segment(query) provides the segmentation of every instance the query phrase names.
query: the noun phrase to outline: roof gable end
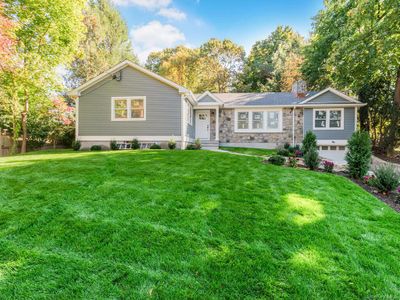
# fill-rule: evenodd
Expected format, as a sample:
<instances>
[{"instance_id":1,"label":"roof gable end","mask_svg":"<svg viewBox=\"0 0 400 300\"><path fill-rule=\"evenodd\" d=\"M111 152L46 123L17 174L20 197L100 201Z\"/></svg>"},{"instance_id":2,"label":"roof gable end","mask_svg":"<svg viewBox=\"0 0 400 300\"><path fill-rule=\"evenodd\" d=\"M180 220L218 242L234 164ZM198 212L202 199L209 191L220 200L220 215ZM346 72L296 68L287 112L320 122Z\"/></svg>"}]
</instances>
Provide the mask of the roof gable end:
<instances>
[{"instance_id":1,"label":"roof gable end","mask_svg":"<svg viewBox=\"0 0 400 300\"><path fill-rule=\"evenodd\" d=\"M181 93L190 93L190 91L183 87L161 76L142 67L128 60L125 60L99 75L67 93L70 96L80 96L80 93L98 83L104 79L125 68L126 67L131 67L136 70L153 78L176 89Z\"/></svg>"},{"instance_id":2,"label":"roof gable end","mask_svg":"<svg viewBox=\"0 0 400 300\"><path fill-rule=\"evenodd\" d=\"M304 100L304 101L300 102L300 104L362 104L358 100L343 93L335 89L331 88L327 88Z\"/></svg>"}]
</instances>

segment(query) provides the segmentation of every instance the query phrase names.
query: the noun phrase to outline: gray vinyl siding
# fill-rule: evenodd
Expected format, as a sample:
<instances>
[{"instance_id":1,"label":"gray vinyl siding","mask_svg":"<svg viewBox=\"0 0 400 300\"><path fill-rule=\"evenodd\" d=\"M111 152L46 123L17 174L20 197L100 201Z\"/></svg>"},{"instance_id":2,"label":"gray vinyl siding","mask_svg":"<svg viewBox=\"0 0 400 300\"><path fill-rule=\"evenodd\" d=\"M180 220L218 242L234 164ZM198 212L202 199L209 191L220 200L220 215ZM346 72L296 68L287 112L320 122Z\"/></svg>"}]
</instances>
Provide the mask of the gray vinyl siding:
<instances>
[{"instance_id":1,"label":"gray vinyl siding","mask_svg":"<svg viewBox=\"0 0 400 300\"><path fill-rule=\"evenodd\" d=\"M127 67L122 70L122 77L121 81L112 80L111 76L82 93L79 102L79 136L181 136L181 97L177 89L171 87L153 78L130 67ZM146 121L111 121L111 97L146 96Z\"/></svg>"},{"instance_id":2,"label":"gray vinyl siding","mask_svg":"<svg viewBox=\"0 0 400 300\"><path fill-rule=\"evenodd\" d=\"M195 120L194 116L192 116L192 125L188 124L187 123L187 128L186 133L189 137L194 139L195 137L195 127L194 118ZM195 111L193 109L193 115Z\"/></svg>"},{"instance_id":3,"label":"gray vinyl siding","mask_svg":"<svg viewBox=\"0 0 400 300\"><path fill-rule=\"evenodd\" d=\"M348 140L351 136L354 131L356 119L355 121L355 108L344 108L344 129L340 130L313 130L313 108L304 108L304 133L310 130L316 134L318 140Z\"/></svg>"},{"instance_id":4,"label":"gray vinyl siding","mask_svg":"<svg viewBox=\"0 0 400 300\"><path fill-rule=\"evenodd\" d=\"M206 102L206 103L208 102L212 102L216 103L216 101L212 98L209 96L207 95L198 101L199 103Z\"/></svg>"},{"instance_id":5,"label":"gray vinyl siding","mask_svg":"<svg viewBox=\"0 0 400 300\"><path fill-rule=\"evenodd\" d=\"M347 100L342 98L335 94L329 91L328 91L324 93L316 98L315 98L308 102L308 104L347 104L352 103Z\"/></svg>"}]
</instances>

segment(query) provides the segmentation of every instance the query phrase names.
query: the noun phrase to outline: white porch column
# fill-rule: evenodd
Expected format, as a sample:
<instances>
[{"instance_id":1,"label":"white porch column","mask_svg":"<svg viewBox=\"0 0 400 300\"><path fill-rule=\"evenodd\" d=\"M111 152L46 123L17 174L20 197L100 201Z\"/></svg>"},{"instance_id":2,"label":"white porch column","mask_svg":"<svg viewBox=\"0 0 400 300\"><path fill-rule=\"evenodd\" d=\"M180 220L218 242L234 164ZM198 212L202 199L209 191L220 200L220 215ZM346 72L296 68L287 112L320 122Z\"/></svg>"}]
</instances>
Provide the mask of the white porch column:
<instances>
[{"instance_id":1,"label":"white porch column","mask_svg":"<svg viewBox=\"0 0 400 300\"><path fill-rule=\"evenodd\" d=\"M216 110L216 140L219 141L219 107L217 107Z\"/></svg>"}]
</instances>

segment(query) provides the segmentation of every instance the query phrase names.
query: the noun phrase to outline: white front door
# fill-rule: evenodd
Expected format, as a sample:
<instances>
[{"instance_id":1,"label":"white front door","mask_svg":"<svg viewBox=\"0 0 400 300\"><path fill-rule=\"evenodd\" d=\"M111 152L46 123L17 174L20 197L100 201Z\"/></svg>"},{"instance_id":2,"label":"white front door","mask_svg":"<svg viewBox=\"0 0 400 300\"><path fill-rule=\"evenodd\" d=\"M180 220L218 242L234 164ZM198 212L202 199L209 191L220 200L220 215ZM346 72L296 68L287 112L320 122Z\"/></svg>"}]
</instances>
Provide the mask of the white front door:
<instances>
[{"instance_id":1,"label":"white front door","mask_svg":"<svg viewBox=\"0 0 400 300\"><path fill-rule=\"evenodd\" d=\"M196 113L196 119L195 123L196 131L196 138L202 139L205 140L209 140L210 138L210 111L208 110L197 110Z\"/></svg>"}]
</instances>

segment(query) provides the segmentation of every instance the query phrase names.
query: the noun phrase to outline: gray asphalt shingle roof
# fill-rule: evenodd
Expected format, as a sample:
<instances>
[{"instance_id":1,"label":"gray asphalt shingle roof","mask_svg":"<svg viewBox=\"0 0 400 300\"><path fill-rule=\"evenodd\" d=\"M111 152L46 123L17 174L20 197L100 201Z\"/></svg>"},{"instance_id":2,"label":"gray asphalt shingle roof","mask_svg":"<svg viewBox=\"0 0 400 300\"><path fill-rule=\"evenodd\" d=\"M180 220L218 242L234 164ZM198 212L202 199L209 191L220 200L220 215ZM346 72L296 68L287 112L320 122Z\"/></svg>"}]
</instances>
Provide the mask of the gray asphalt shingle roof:
<instances>
[{"instance_id":1,"label":"gray asphalt shingle roof","mask_svg":"<svg viewBox=\"0 0 400 300\"><path fill-rule=\"evenodd\" d=\"M298 98L293 94L289 92L268 92L264 93L212 93L212 95L219 99L227 106L234 106L238 105L242 106L271 105L290 105L297 104L316 94L318 92L308 92L305 98ZM197 100L202 94L197 94L195 96Z\"/></svg>"}]
</instances>

